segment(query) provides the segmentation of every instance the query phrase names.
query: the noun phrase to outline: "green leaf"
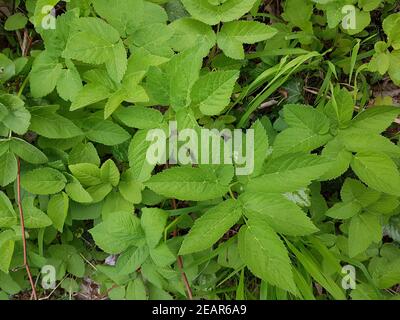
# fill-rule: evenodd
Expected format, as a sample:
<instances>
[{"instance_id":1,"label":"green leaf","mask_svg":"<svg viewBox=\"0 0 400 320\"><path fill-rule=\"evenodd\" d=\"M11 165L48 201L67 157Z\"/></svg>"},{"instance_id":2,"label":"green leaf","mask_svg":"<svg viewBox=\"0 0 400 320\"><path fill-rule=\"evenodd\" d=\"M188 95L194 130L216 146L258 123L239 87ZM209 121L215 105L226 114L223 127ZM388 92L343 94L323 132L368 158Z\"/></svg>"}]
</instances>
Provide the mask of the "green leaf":
<instances>
[{"instance_id":1,"label":"green leaf","mask_svg":"<svg viewBox=\"0 0 400 320\"><path fill-rule=\"evenodd\" d=\"M341 197L343 202L350 202L355 201L360 204L363 208L367 207L379 200L382 194L375 190L368 188L358 180L347 178L344 183L341 190Z\"/></svg>"},{"instance_id":2,"label":"green leaf","mask_svg":"<svg viewBox=\"0 0 400 320\"><path fill-rule=\"evenodd\" d=\"M68 195L72 200L77 202L80 203L89 203L93 201L93 199L90 194L86 191L77 179L70 175L72 182L70 182L66 185L65 190Z\"/></svg>"},{"instance_id":3,"label":"green leaf","mask_svg":"<svg viewBox=\"0 0 400 320\"><path fill-rule=\"evenodd\" d=\"M339 127L346 127L352 118L354 111L354 102L352 97L350 93L344 88L335 88L333 91L332 99L327 103L324 109L325 114Z\"/></svg>"},{"instance_id":4,"label":"green leaf","mask_svg":"<svg viewBox=\"0 0 400 320\"><path fill-rule=\"evenodd\" d=\"M281 240L272 228L262 219L251 219L240 229L238 246L241 259L247 266L254 275L267 282L278 287L293 293L297 292L293 277L290 261L287 250Z\"/></svg>"},{"instance_id":5,"label":"green leaf","mask_svg":"<svg viewBox=\"0 0 400 320\"><path fill-rule=\"evenodd\" d=\"M32 115L30 129L43 136L52 139L61 139L72 138L83 134L80 128L79 128L70 120L56 113L58 106L44 106L42 107L34 107L30 109Z\"/></svg>"},{"instance_id":6,"label":"green leaf","mask_svg":"<svg viewBox=\"0 0 400 320\"><path fill-rule=\"evenodd\" d=\"M110 120L105 120L96 117L92 117L85 120L84 125L83 123L86 137L92 141L106 145L111 146L118 145L124 142L130 138L130 134L120 126L116 124Z\"/></svg>"},{"instance_id":7,"label":"green leaf","mask_svg":"<svg viewBox=\"0 0 400 320\"><path fill-rule=\"evenodd\" d=\"M144 244L136 248L137 247L133 247L128 249L123 253L120 256L117 261L116 268L119 274L123 275L127 275L132 273L139 269L144 262L146 261L149 256L149 250L148 245Z\"/></svg>"},{"instance_id":8,"label":"green leaf","mask_svg":"<svg viewBox=\"0 0 400 320\"><path fill-rule=\"evenodd\" d=\"M24 28L27 23L28 19L25 15L19 12L8 17L4 25L4 29L8 31L13 31L18 30Z\"/></svg>"},{"instance_id":9,"label":"green leaf","mask_svg":"<svg viewBox=\"0 0 400 320\"><path fill-rule=\"evenodd\" d=\"M74 111L95 103L100 102L110 97L111 93L110 89L105 86L95 83L89 83L79 90L74 98L69 111Z\"/></svg>"},{"instance_id":10,"label":"green leaf","mask_svg":"<svg viewBox=\"0 0 400 320\"><path fill-rule=\"evenodd\" d=\"M58 245L53 245L48 248L48 252L53 259L56 259L62 262L66 265L66 271L79 278L83 277L85 272L85 264L82 258L75 247L71 245L64 244L60 245L56 244Z\"/></svg>"},{"instance_id":11,"label":"green leaf","mask_svg":"<svg viewBox=\"0 0 400 320\"><path fill-rule=\"evenodd\" d=\"M125 48L120 38L118 31L101 19L92 17L76 19L73 29L74 31L69 38L67 45L63 54L63 58L73 59L94 65L105 64L110 77L117 82L121 81L125 73L127 66L127 56Z\"/></svg>"},{"instance_id":12,"label":"green leaf","mask_svg":"<svg viewBox=\"0 0 400 320\"><path fill-rule=\"evenodd\" d=\"M54 169L50 168L40 168L28 172L22 175L21 180L21 184L23 188L29 192L34 194L43 195L54 194L59 192L64 189L67 181L64 175L58 171Z\"/></svg>"},{"instance_id":13,"label":"green leaf","mask_svg":"<svg viewBox=\"0 0 400 320\"><path fill-rule=\"evenodd\" d=\"M294 104L289 104L284 107L284 117L285 121L290 127L295 128L307 129L315 133L322 134L327 134L329 130L329 126L330 124L328 118L324 114L310 106Z\"/></svg>"},{"instance_id":14,"label":"green leaf","mask_svg":"<svg viewBox=\"0 0 400 320\"><path fill-rule=\"evenodd\" d=\"M205 115L213 116L214 115L218 115L229 105L235 84L239 76L239 72L235 71L219 71L215 72L211 72L200 78L193 86L191 93L192 104L197 107L199 107L201 112Z\"/></svg>"},{"instance_id":15,"label":"green leaf","mask_svg":"<svg viewBox=\"0 0 400 320\"><path fill-rule=\"evenodd\" d=\"M47 212L49 216L53 223L53 225L58 231L63 232L63 228L65 220L67 216L69 207L69 199L67 195L63 191L62 193L52 196L49 201L48 206Z\"/></svg>"},{"instance_id":16,"label":"green leaf","mask_svg":"<svg viewBox=\"0 0 400 320\"><path fill-rule=\"evenodd\" d=\"M203 59L197 47L195 47L175 55L169 62L166 67L166 73L168 77L168 90L171 107L175 110L183 109L188 107L190 103L190 93L194 84L198 79Z\"/></svg>"},{"instance_id":17,"label":"green leaf","mask_svg":"<svg viewBox=\"0 0 400 320\"><path fill-rule=\"evenodd\" d=\"M130 34L142 24L144 19L144 2L141 0L115 0L111 7L108 0L96 0L92 2L96 11L99 15L110 23L113 27L117 29L122 37Z\"/></svg>"},{"instance_id":18,"label":"green leaf","mask_svg":"<svg viewBox=\"0 0 400 320\"><path fill-rule=\"evenodd\" d=\"M128 152L129 164L130 164L132 177L139 182L143 182L147 181L150 177L155 165L150 163L147 158L147 151L151 145L151 141L147 141L148 130L138 130L132 139L129 148Z\"/></svg>"},{"instance_id":19,"label":"green leaf","mask_svg":"<svg viewBox=\"0 0 400 320\"><path fill-rule=\"evenodd\" d=\"M380 133L387 129L394 121L396 117L400 114L400 107L382 106L370 108L358 114L353 120L350 127L359 129L363 131L374 133Z\"/></svg>"},{"instance_id":20,"label":"green leaf","mask_svg":"<svg viewBox=\"0 0 400 320\"><path fill-rule=\"evenodd\" d=\"M4 187L8 185L16 179L17 175L17 160L15 156L12 152L7 152L0 156L0 185Z\"/></svg>"},{"instance_id":21,"label":"green leaf","mask_svg":"<svg viewBox=\"0 0 400 320\"><path fill-rule=\"evenodd\" d=\"M97 167L100 166L100 159L96 149L94 145L90 142L86 143L79 143L75 145L69 153L68 162L70 165L82 163L91 163L97 166Z\"/></svg>"},{"instance_id":22,"label":"green leaf","mask_svg":"<svg viewBox=\"0 0 400 320\"><path fill-rule=\"evenodd\" d=\"M371 151L378 153L384 153L392 157L396 158L400 158L400 147L394 144L388 139L378 134L373 134L373 133L366 135L364 130L355 129L351 127L341 131L340 130L337 136L338 138L346 148L348 150L352 152L363 152L367 153Z\"/></svg>"},{"instance_id":23,"label":"green leaf","mask_svg":"<svg viewBox=\"0 0 400 320\"><path fill-rule=\"evenodd\" d=\"M209 167L179 167L168 169L150 178L151 179L144 184L155 192L166 197L173 198L180 200L203 201L217 198L222 196L228 192L230 183L233 176L233 167L227 166L223 168L223 171L224 178L220 178L218 174Z\"/></svg>"},{"instance_id":24,"label":"green leaf","mask_svg":"<svg viewBox=\"0 0 400 320\"><path fill-rule=\"evenodd\" d=\"M141 278L137 277L134 281L133 279L128 285L126 289L126 299L129 300L147 300L147 295L145 286Z\"/></svg>"},{"instance_id":25,"label":"green leaf","mask_svg":"<svg viewBox=\"0 0 400 320\"><path fill-rule=\"evenodd\" d=\"M251 219L255 216L257 220L261 219L267 222L276 232L291 236L302 236L314 233L318 230L307 216L297 205L280 194L273 194L258 192L246 192L241 195L239 199L243 204L243 208L247 216Z\"/></svg>"},{"instance_id":26,"label":"green leaf","mask_svg":"<svg viewBox=\"0 0 400 320\"><path fill-rule=\"evenodd\" d=\"M147 243L150 248L155 248L160 241L162 237L169 215L166 211L156 208L143 208L141 218L141 224L144 231Z\"/></svg>"},{"instance_id":27,"label":"green leaf","mask_svg":"<svg viewBox=\"0 0 400 320\"><path fill-rule=\"evenodd\" d=\"M103 182L101 178L101 171L96 165L89 163L79 163L81 164L70 165L69 168L74 177L78 179L80 183L81 183L86 186L93 186L101 184Z\"/></svg>"},{"instance_id":28,"label":"green leaf","mask_svg":"<svg viewBox=\"0 0 400 320\"><path fill-rule=\"evenodd\" d=\"M284 4L284 12L282 16L285 20L289 22L293 25L300 28L304 31L312 31L312 27L311 18L313 11L313 3L306 0L287 0Z\"/></svg>"},{"instance_id":29,"label":"green leaf","mask_svg":"<svg viewBox=\"0 0 400 320\"><path fill-rule=\"evenodd\" d=\"M15 240L14 242L15 235L14 231L10 230L7 230L0 233L0 253L1 251L0 259L0 271L1 271L8 274L9 273L9 269L13 255L14 251Z\"/></svg>"},{"instance_id":30,"label":"green leaf","mask_svg":"<svg viewBox=\"0 0 400 320\"><path fill-rule=\"evenodd\" d=\"M106 252L113 254L121 253L129 247L137 244L144 236L141 228L139 219L131 213L127 212L115 212L113 216L97 225L93 229L89 230L95 241L96 245Z\"/></svg>"},{"instance_id":31,"label":"green leaf","mask_svg":"<svg viewBox=\"0 0 400 320\"><path fill-rule=\"evenodd\" d=\"M11 202L4 192L0 191L0 228L8 228L13 226L17 224L17 221L16 214Z\"/></svg>"},{"instance_id":32,"label":"green leaf","mask_svg":"<svg viewBox=\"0 0 400 320\"><path fill-rule=\"evenodd\" d=\"M110 159L109 159L101 166L100 171L100 176L103 183L111 183L111 185L115 187L119 184L120 178L120 173L117 167L114 162Z\"/></svg>"},{"instance_id":33,"label":"green leaf","mask_svg":"<svg viewBox=\"0 0 400 320\"><path fill-rule=\"evenodd\" d=\"M131 168L122 174L120 183L118 187L121 194L126 200L134 204L137 204L142 202L142 191L144 187L143 183L138 179L136 175Z\"/></svg>"},{"instance_id":34,"label":"green leaf","mask_svg":"<svg viewBox=\"0 0 400 320\"><path fill-rule=\"evenodd\" d=\"M216 41L216 36L214 32L210 26L194 19L185 17L180 19L173 21L168 27L172 29L174 33L170 41L172 48L176 51L180 52L195 46L199 44L204 56L208 54L210 49L215 45Z\"/></svg>"},{"instance_id":35,"label":"green leaf","mask_svg":"<svg viewBox=\"0 0 400 320\"><path fill-rule=\"evenodd\" d=\"M120 121L125 125L129 127L140 129L148 129L159 128L163 121L163 117L162 113L157 110L150 108L135 106L129 107L122 107L117 110L113 115L116 119Z\"/></svg>"},{"instance_id":36,"label":"green leaf","mask_svg":"<svg viewBox=\"0 0 400 320\"><path fill-rule=\"evenodd\" d=\"M73 63L66 59L67 69L63 69L59 78L57 82L57 91L61 98L67 101L74 101L79 93L83 87L81 78L79 73Z\"/></svg>"},{"instance_id":37,"label":"green leaf","mask_svg":"<svg viewBox=\"0 0 400 320\"><path fill-rule=\"evenodd\" d=\"M388 73L391 79L394 83L395 85L400 86L400 70L398 66L400 62L400 50L396 50L398 51L392 51L389 55L389 66Z\"/></svg>"},{"instance_id":38,"label":"green leaf","mask_svg":"<svg viewBox=\"0 0 400 320\"><path fill-rule=\"evenodd\" d=\"M382 227L379 220L379 217L373 214L367 213L362 213L364 214L357 215L351 218L349 228L349 237L348 241L349 251L349 256L352 257L364 252L373 242L378 243L382 240Z\"/></svg>"},{"instance_id":39,"label":"green leaf","mask_svg":"<svg viewBox=\"0 0 400 320\"><path fill-rule=\"evenodd\" d=\"M246 21L242 20L240 21L234 21L225 23L217 37L217 41L218 45L222 50L226 56L235 59L245 59L243 44L252 44L272 38L277 32L277 30L269 26L259 22L253 21Z\"/></svg>"},{"instance_id":40,"label":"green leaf","mask_svg":"<svg viewBox=\"0 0 400 320\"><path fill-rule=\"evenodd\" d=\"M9 129L17 134L22 135L26 133L30 124L31 116L28 110L24 106L24 102L18 97L13 95L7 94L2 94L0 97L0 106L2 105L6 107L8 111L6 115L1 120L4 125Z\"/></svg>"},{"instance_id":41,"label":"green leaf","mask_svg":"<svg viewBox=\"0 0 400 320\"><path fill-rule=\"evenodd\" d=\"M14 62L7 57L7 56L2 53L0 53L0 67L2 71L1 73L0 71L0 83L4 82L8 80L13 77L16 73L16 67L15 62Z\"/></svg>"},{"instance_id":42,"label":"green leaf","mask_svg":"<svg viewBox=\"0 0 400 320\"><path fill-rule=\"evenodd\" d=\"M400 174L395 163L387 156L383 154L375 153L369 152L371 153L359 153L354 156L351 166L354 171L360 179L370 187L382 192L393 195L400 196Z\"/></svg>"},{"instance_id":43,"label":"green leaf","mask_svg":"<svg viewBox=\"0 0 400 320\"><path fill-rule=\"evenodd\" d=\"M350 166L353 157L352 153L347 150L339 139L335 138L327 143L323 149L321 155L326 159L330 160L329 168L320 178L320 180L329 180L334 179L338 177L347 171Z\"/></svg>"},{"instance_id":44,"label":"green leaf","mask_svg":"<svg viewBox=\"0 0 400 320\"><path fill-rule=\"evenodd\" d=\"M292 153L307 153L312 151L322 146L326 143L331 139L331 134L322 134L316 133L308 129L298 128L288 128L283 131L277 135L274 142L273 151L273 157L276 158Z\"/></svg>"},{"instance_id":45,"label":"green leaf","mask_svg":"<svg viewBox=\"0 0 400 320\"><path fill-rule=\"evenodd\" d=\"M267 161L265 168L264 174L251 180L248 184L246 191L275 193L294 192L309 185L311 181L317 179L324 174L329 167L330 162L324 158L315 155L292 154Z\"/></svg>"},{"instance_id":46,"label":"green leaf","mask_svg":"<svg viewBox=\"0 0 400 320\"><path fill-rule=\"evenodd\" d=\"M38 98L46 96L52 92L56 87L57 83L59 79L62 74L62 64L55 58L45 51L43 51L35 60L32 66L32 70L30 76L30 86L32 95L34 98Z\"/></svg>"},{"instance_id":47,"label":"green leaf","mask_svg":"<svg viewBox=\"0 0 400 320\"><path fill-rule=\"evenodd\" d=\"M326 213L327 216L337 219L348 219L360 213L362 209L362 207L358 202L352 201L350 202L343 202L335 203Z\"/></svg>"},{"instance_id":48,"label":"green leaf","mask_svg":"<svg viewBox=\"0 0 400 320\"><path fill-rule=\"evenodd\" d=\"M181 0L186 9L194 18L203 22L210 25L214 25L220 22L226 22L238 19L246 13L250 11L253 6L256 2L256 0L232 0L220 1L221 5L214 5L207 0Z\"/></svg>"},{"instance_id":49,"label":"green leaf","mask_svg":"<svg viewBox=\"0 0 400 320\"><path fill-rule=\"evenodd\" d=\"M155 264L156 265L161 268L170 266L172 264L176 261L176 257L169 247L166 242L161 242L159 245L154 248L150 248L150 254L151 258Z\"/></svg>"},{"instance_id":50,"label":"green leaf","mask_svg":"<svg viewBox=\"0 0 400 320\"><path fill-rule=\"evenodd\" d=\"M141 27L141 28L135 31L129 39L129 42L132 43L131 50L134 48L142 48L151 54L164 57L168 57L172 56L173 52L171 49L168 41L170 40L173 34L173 30L171 29L164 23L150 23Z\"/></svg>"},{"instance_id":51,"label":"green leaf","mask_svg":"<svg viewBox=\"0 0 400 320\"><path fill-rule=\"evenodd\" d=\"M188 235L185 237L179 252L180 255L188 254L204 250L209 248L216 242L234 225L238 222L242 215L242 209L241 204L237 201L229 199L208 210L199 218L195 222Z\"/></svg>"},{"instance_id":52,"label":"green leaf","mask_svg":"<svg viewBox=\"0 0 400 320\"><path fill-rule=\"evenodd\" d=\"M386 17L383 21L382 25L385 32L388 38L388 43L392 45L394 49L398 50L399 48L400 50L399 32L400 22L400 15L399 13L395 13Z\"/></svg>"},{"instance_id":53,"label":"green leaf","mask_svg":"<svg viewBox=\"0 0 400 320\"><path fill-rule=\"evenodd\" d=\"M47 162L48 160L47 156L44 153L34 146L23 140L18 138L12 138L10 141L10 147L11 151L25 161L34 164L42 164Z\"/></svg>"},{"instance_id":54,"label":"green leaf","mask_svg":"<svg viewBox=\"0 0 400 320\"><path fill-rule=\"evenodd\" d=\"M24 215L25 227L27 228L34 229L38 229L47 227L52 225L52 221L44 212L39 209L34 205L35 197L31 196L25 196L22 200L22 206L24 211Z\"/></svg>"},{"instance_id":55,"label":"green leaf","mask_svg":"<svg viewBox=\"0 0 400 320\"><path fill-rule=\"evenodd\" d=\"M257 120L252 126L251 129L254 129L254 170L252 176L255 177L261 174L263 169L264 163L268 155L269 147L269 139L266 131L261 121Z\"/></svg>"}]
</instances>

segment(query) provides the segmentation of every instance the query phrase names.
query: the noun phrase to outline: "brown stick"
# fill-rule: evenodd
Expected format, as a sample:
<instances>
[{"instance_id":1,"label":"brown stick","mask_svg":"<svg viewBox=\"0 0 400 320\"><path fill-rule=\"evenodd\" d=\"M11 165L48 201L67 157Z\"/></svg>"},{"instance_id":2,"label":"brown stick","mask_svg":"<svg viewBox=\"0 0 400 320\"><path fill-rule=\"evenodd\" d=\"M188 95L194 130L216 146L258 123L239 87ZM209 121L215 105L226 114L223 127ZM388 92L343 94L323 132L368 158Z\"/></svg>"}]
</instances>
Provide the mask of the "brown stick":
<instances>
[{"instance_id":1,"label":"brown stick","mask_svg":"<svg viewBox=\"0 0 400 320\"><path fill-rule=\"evenodd\" d=\"M185 286L188 296L189 300L193 300L193 293L191 288L187 277L186 274L183 269L183 260L181 256L178 256L177 259L177 263L178 267L180 270L183 282ZM174 210L177 209L176 199L172 199L172 206ZM177 234L176 229L173 233L173 237L175 237Z\"/></svg>"},{"instance_id":2,"label":"brown stick","mask_svg":"<svg viewBox=\"0 0 400 320\"><path fill-rule=\"evenodd\" d=\"M183 270L183 261L181 256L178 256L177 261L178 266L181 272L183 282L184 282L186 289L186 290L188 294L188 298L191 300L193 300L193 295L192 290L189 284L186 274Z\"/></svg>"},{"instance_id":3,"label":"brown stick","mask_svg":"<svg viewBox=\"0 0 400 320\"><path fill-rule=\"evenodd\" d=\"M21 159L17 158L18 169L17 174L17 198L18 203L21 226L21 227L23 246L23 252L24 266L28 275L29 280L32 290L32 295L34 300L37 300L37 295L35 286L30 269L28 262L27 255L27 247L25 233L25 226L23 210L21 200L21 196L20 175L20 160Z\"/></svg>"}]
</instances>

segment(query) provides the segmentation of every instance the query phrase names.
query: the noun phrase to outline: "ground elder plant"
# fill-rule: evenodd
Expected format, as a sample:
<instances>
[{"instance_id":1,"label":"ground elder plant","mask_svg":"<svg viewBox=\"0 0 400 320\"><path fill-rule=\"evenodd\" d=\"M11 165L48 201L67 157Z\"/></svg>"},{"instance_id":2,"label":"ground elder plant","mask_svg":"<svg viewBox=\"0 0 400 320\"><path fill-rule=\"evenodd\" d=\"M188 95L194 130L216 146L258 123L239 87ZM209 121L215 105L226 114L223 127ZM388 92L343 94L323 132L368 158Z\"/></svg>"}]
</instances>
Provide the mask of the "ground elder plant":
<instances>
[{"instance_id":1,"label":"ground elder plant","mask_svg":"<svg viewBox=\"0 0 400 320\"><path fill-rule=\"evenodd\" d=\"M400 290L400 87L400 4L393 0L113 0L66 0L0 0L0 299L70 299L183 300L187 299L256 300L293 300L398 299Z\"/></svg>"}]
</instances>

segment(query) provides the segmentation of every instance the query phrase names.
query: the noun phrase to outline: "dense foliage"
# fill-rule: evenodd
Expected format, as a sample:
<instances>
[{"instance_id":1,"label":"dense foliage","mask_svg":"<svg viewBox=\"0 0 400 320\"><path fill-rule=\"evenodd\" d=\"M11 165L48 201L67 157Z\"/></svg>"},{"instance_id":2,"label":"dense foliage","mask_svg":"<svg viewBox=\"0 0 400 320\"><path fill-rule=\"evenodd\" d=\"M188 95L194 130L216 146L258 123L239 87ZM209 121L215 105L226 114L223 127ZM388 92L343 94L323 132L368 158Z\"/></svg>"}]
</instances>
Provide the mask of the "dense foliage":
<instances>
[{"instance_id":1,"label":"dense foliage","mask_svg":"<svg viewBox=\"0 0 400 320\"><path fill-rule=\"evenodd\" d=\"M400 134L398 101L400 81L400 5L394 0L112 0L42 0L0 0L0 298L5 299L105 299L399 299L400 285ZM171 138L170 121L175 121L178 129L243 129L243 139L254 129L254 170L246 175L236 174L241 165L235 157L232 164L151 164L146 156L151 143L146 138L151 129L159 129ZM183 141L169 141L171 147L184 145ZM49 285L54 269L56 286Z\"/></svg>"}]
</instances>

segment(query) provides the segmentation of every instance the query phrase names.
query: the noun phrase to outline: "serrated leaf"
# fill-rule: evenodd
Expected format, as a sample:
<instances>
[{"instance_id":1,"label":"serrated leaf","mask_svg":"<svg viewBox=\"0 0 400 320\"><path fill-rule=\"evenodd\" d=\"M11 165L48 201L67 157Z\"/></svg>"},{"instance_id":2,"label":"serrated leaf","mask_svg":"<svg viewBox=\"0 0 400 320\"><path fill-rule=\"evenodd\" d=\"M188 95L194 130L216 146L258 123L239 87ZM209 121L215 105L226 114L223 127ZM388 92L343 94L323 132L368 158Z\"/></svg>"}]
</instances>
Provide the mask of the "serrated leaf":
<instances>
[{"instance_id":1,"label":"serrated leaf","mask_svg":"<svg viewBox=\"0 0 400 320\"><path fill-rule=\"evenodd\" d=\"M1 271L8 274L9 273L9 269L13 255L14 251L15 239L14 241L15 235L14 231L8 230L6 230L0 233L0 253L1 251L0 260L0 271Z\"/></svg>"},{"instance_id":2,"label":"serrated leaf","mask_svg":"<svg viewBox=\"0 0 400 320\"><path fill-rule=\"evenodd\" d=\"M203 56L206 56L211 48L215 45L216 41L216 36L214 32L210 26L194 19L186 17L179 19L172 22L168 27L172 29L174 33L170 41L172 48L176 51L180 52L200 44L201 51L204 52Z\"/></svg>"},{"instance_id":3,"label":"serrated leaf","mask_svg":"<svg viewBox=\"0 0 400 320\"><path fill-rule=\"evenodd\" d=\"M119 36L118 31L101 19L92 17L86 17L75 20L73 28L74 31L70 37L63 53L63 58L73 59L87 63L96 65L106 63L106 67L111 78L117 82L121 81L126 70L127 64L127 56L125 48Z\"/></svg>"},{"instance_id":4,"label":"serrated leaf","mask_svg":"<svg viewBox=\"0 0 400 320\"><path fill-rule=\"evenodd\" d=\"M47 213L53 223L53 225L58 231L63 232L63 228L65 220L67 216L69 207L69 199L67 195L63 192L62 193L52 196L49 201L48 206Z\"/></svg>"},{"instance_id":5,"label":"serrated leaf","mask_svg":"<svg viewBox=\"0 0 400 320\"><path fill-rule=\"evenodd\" d=\"M395 119L400 113L400 107L381 106L370 108L358 114L353 120L350 126L364 131L377 133L381 133L386 129L393 123Z\"/></svg>"},{"instance_id":6,"label":"serrated leaf","mask_svg":"<svg viewBox=\"0 0 400 320\"><path fill-rule=\"evenodd\" d=\"M217 37L217 43L224 53L227 56L234 59L244 59L245 55L244 53L243 44L252 44L272 38L277 32L277 30L269 26L259 22L253 21L249 21L239 20L241 21L226 22Z\"/></svg>"},{"instance_id":7,"label":"serrated leaf","mask_svg":"<svg viewBox=\"0 0 400 320\"><path fill-rule=\"evenodd\" d=\"M199 107L201 112L205 115L213 116L214 115L218 115L227 107L230 102L230 99L233 92L234 86L239 76L239 72L235 71L218 71L216 72L211 72L200 78L193 86L191 93L192 104L197 107Z\"/></svg>"},{"instance_id":8,"label":"serrated leaf","mask_svg":"<svg viewBox=\"0 0 400 320\"><path fill-rule=\"evenodd\" d=\"M363 213L363 214L352 217L350 222L349 229L349 238L348 242L349 250L349 256L352 257L364 252L373 242L378 243L382 238L382 227L379 220L379 217L373 214L367 213Z\"/></svg>"},{"instance_id":9,"label":"serrated leaf","mask_svg":"<svg viewBox=\"0 0 400 320\"><path fill-rule=\"evenodd\" d=\"M294 192L309 185L311 181L317 179L324 174L329 167L330 162L324 158L313 155L294 154L281 157L268 161L265 166L264 174L251 180L245 190L255 192L281 193L288 192Z\"/></svg>"},{"instance_id":10,"label":"serrated leaf","mask_svg":"<svg viewBox=\"0 0 400 320\"><path fill-rule=\"evenodd\" d=\"M16 214L13 207L11 202L4 192L0 191L0 228L8 228L13 226L18 223L17 222Z\"/></svg>"},{"instance_id":11,"label":"serrated leaf","mask_svg":"<svg viewBox=\"0 0 400 320\"><path fill-rule=\"evenodd\" d=\"M396 165L389 157L383 154L375 153L359 153L355 155L351 163L351 167L360 179L370 187L382 192L399 196L400 194L400 175Z\"/></svg>"},{"instance_id":12,"label":"serrated leaf","mask_svg":"<svg viewBox=\"0 0 400 320\"><path fill-rule=\"evenodd\" d=\"M57 83L59 79L62 74L62 64L55 58L49 54L44 50L35 60L32 66L32 70L30 76L30 86L32 95L34 98L38 98L46 96L52 92L56 87Z\"/></svg>"},{"instance_id":13,"label":"serrated leaf","mask_svg":"<svg viewBox=\"0 0 400 320\"><path fill-rule=\"evenodd\" d=\"M253 274L265 281L282 289L295 293L297 292L293 277L290 261L287 250L281 240L272 228L266 222L258 220L249 220L246 225L240 228L238 244L240 256L242 260Z\"/></svg>"},{"instance_id":14,"label":"serrated leaf","mask_svg":"<svg viewBox=\"0 0 400 320\"><path fill-rule=\"evenodd\" d=\"M250 10L256 2L256 0L229 0L225 1L220 5L213 5L207 0L182 0L182 2L188 12L196 19L208 24L213 25L217 24L222 21L222 22L226 22L238 19Z\"/></svg>"},{"instance_id":15,"label":"serrated leaf","mask_svg":"<svg viewBox=\"0 0 400 320\"><path fill-rule=\"evenodd\" d=\"M185 237L179 252L180 255L184 255L204 250L209 248L223 236L232 226L238 222L242 215L242 208L240 203L234 200L227 200L206 211L200 218L196 220L188 235Z\"/></svg>"},{"instance_id":16,"label":"serrated leaf","mask_svg":"<svg viewBox=\"0 0 400 320\"><path fill-rule=\"evenodd\" d=\"M14 95L6 94L2 94L0 97L0 104L6 107L8 112L2 116L1 122L9 129L17 134L22 135L26 133L28 129L30 123L31 117L30 113L24 106L24 102L18 97Z\"/></svg>"},{"instance_id":17,"label":"serrated leaf","mask_svg":"<svg viewBox=\"0 0 400 320\"><path fill-rule=\"evenodd\" d=\"M155 192L166 197L175 198L181 200L203 201L220 197L227 193L229 188L229 184L233 176L233 167L225 166L224 171L227 178L221 181L216 173L208 167L179 167L168 169L152 177L144 184L149 188Z\"/></svg>"},{"instance_id":18,"label":"serrated leaf","mask_svg":"<svg viewBox=\"0 0 400 320\"><path fill-rule=\"evenodd\" d=\"M162 113L155 109L143 107L135 106L127 107L120 108L115 112L114 112L113 116L120 121L125 125L129 127L140 129L148 129L159 128L163 121L163 117Z\"/></svg>"},{"instance_id":19,"label":"serrated leaf","mask_svg":"<svg viewBox=\"0 0 400 320\"><path fill-rule=\"evenodd\" d=\"M110 120L105 120L95 117L87 119L84 123L85 134L90 140L96 142L106 145L111 146L118 145L124 142L130 138L130 134L120 126Z\"/></svg>"},{"instance_id":20,"label":"serrated leaf","mask_svg":"<svg viewBox=\"0 0 400 320\"><path fill-rule=\"evenodd\" d=\"M72 200L77 202L80 203L89 203L93 201L93 199L90 194L86 191L77 179L72 176L71 177L72 182L70 182L66 185L65 190L68 195Z\"/></svg>"},{"instance_id":21,"label":"serrated leaf","mask_svg":"<svg viewBox=\"0 0 400 320\"><path fill-rule=\"evenodd\" d=\"M120 178L120 173L117 167L114 162L110 159L109 159L101 166L100 171L100 176L103 183L110 183L115 187L119 184Z\"/></svg>"},{"instance_id":22,"label":"serrated leaf","mask_svg":"<svg viewBox=\"0 0 400 320\"><path fill-rule=\"evenodd\" d=\"M144 231L147 243L150 248L154 248L160 241L162 237L164 229L166 225L169 215L166 211L156 208L143 208L141 218L141 224Z\"/></svg>"},{"instance_id":23,"label":"serrated leaf","mask_svg":"<svg viewBox=\"0 0 400 320\"><path fill-rule=\"evenodd\" d=\"M22 175L21 180L21 184L23 188L31 193L35 194L42 195L54 194L59 192L64 189L67 181L64 175L57 170L50 168L40 168L28 172Z\"/></svg>"},{"instance_id":24,"label":"serrated leaf","mask_svg":"<svg viewBox=\"0 0 400 320\"><path fill-rule=\"evenodd\" d=\"M7 152L0 156L0 185L4 187L6 186L15 180L17 176L17 160L14 154L10 152Z\"/></svg>"},{"instance_id":25,"label":"serrated leaf","mask_svg":"<svg viewBox=\"0 0 400 320\"><path fill-rule=\"evenodd\" d=\"M75 125L72 121L56 113L57 107L55 106L44 106L42 107L35 107L31 108L31 116L32 114L30 129L43 136L52 139L61 139L72 138L83 134L80 128Z\"/></svg>"},{"instance_id":26,"label":"serrated leaf","mask_svg":"<svg viewBox=\"0 0 400 320\"><path fill-rule=\"evenodd\" d=\"M138 244L138 241L144 237L140 224L140 220L130 212L115 212L112 218L107 219L94 227L93 229L89 230L95 241L96 245L106 252L114 254L120 253L129 247Z\"/></svg>"},{"instance_id":27,"label":"serrated leaf","mask_svg":"<svg viewBox=\"0 0 400 320\"><path fill-rule=\"evenodd\" d=\"M93 186L101 184L102 182L100 169L95 165L90 163L79 163L81 164L70 165L69 168L74 177L78 179L80 183L81 183L86 186Z\"/></svg>"},{"instance_id":28,"label":"serrated leaf","mask_svg":"<svg viewBox=\"0 0 400 320\"><path fill-rule=\"evenodd\" d=\"M35 229L44 228L52 225L52 220L41 210L37 208L34 204L35 197L31 196L25 196L22 200L22 205L24 212L24 216L25 226L26 228Z\"/></svg>"},{"instance_id":29,"label":"serrated leaf","mask_svg":"<svg viewBox=\"0 0 400 320\"><path fill-rule=\"evenodd\" d=\"M246 192L241 195L239 199L243 204L243 208L247 216L251 219L254 217L265 220L276 232L292 236L302 236L314 233L318 230L304 212L295 204L280 194L273 194L258 192Z\"/></svg>"},{"instance_id":30,"label":"serrated leaf","mask_svg":"<svg viewBox=\"0 0 400 320\"><path fill-rule=\"evenodd\" d=\"M10 141L10 147L11 151L25 161L34 164L42 164L47 162L48 160L47 156L44 153L34 146L23 140L18 138L12 138Z\"/></svg>"},{"instance_id":31,"label":"serrated leaf","mask_svg":"<svg viewBox=\"0 0 400 320\"><path fill-rule=\"evenodd\" d=\"M190 94L193 86L199 77L200 70L202 65L202 57L197 47L193 47L174 56L168 63L166 67L166 72L168 79L168 90L171 107L175 110L183 109L188 107L190 103Z\"/></svg>"}]
</instances>

